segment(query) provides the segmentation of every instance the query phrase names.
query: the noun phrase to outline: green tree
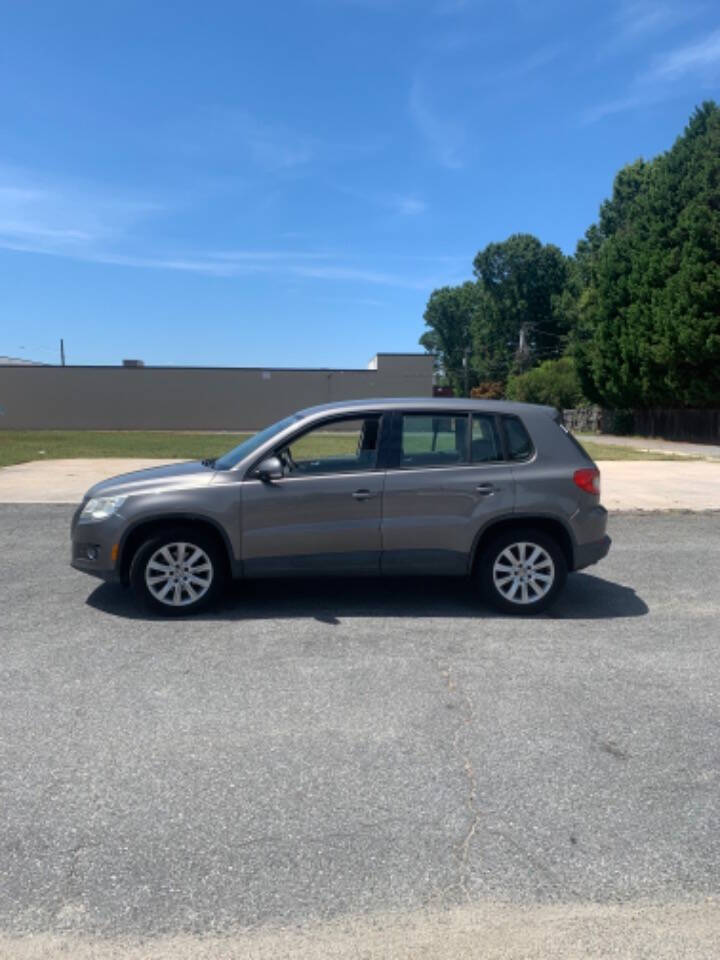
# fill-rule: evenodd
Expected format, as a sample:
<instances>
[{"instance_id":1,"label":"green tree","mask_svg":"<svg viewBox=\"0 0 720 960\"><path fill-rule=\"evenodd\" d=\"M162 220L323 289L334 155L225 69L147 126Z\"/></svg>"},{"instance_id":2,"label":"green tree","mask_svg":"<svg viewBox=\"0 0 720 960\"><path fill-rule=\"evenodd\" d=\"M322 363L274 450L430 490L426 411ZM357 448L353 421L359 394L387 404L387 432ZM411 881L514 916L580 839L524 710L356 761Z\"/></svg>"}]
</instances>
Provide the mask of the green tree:
<instances>
[{"instance_id":1,"label":"green tree","mask_svg":"<svg viewBox=\"0 0 720 960\"><path fill-rule=\"evenodd\" d=\"M587 274L587 284L578 297L575 349L581 381L589 398L617 408L714 406L720 403L720 107L708 101L695 111L686 129L668 152L647 163L640 161L620 171L615 181L612 198L601 206L599 222L578 252Z\"/></svg>"},{"instance_id":2,"label":"green tree","mask_svg":"<svg viewBox=\"0 0 720 960\"><path fill-rule=\"evenodd\" d=\"M465 376L464 361L471 344L470 328L472 315L477 307L478 289L474 282L469 281L459 286L438 288L430 296L424 315L425 324L430 328L420 337L420 344L429 352L435 354L437 370L459 396L465 392ZM472 372L470 371L469 386L473 386Z\"/></svg>"},{"instance_id":3,"label":"green tree","mask_svg":"<svg viewBox=\"0 0 720 960\"><path fill-rule=\"evenodd\" d=\"M506 397L511 400L552 405L561 409L573 408L585 402L573 357L567 355L557 359L545 360L536 367L524 373L509 378L506 390Z\"/></svg>"},{"instance_id":4,"label":"green tree","mask_svg":"<svg viewBox=\"0 0 720 960\"><path fill-rule=\"evenodd\" d=\"M567 341L568 319L560 300L568 280L570 268L568 259L557 246L543 244L533 235L515 234L502 243L492 243L475 256L474 266L479 292L478 304L472 318L473 364L477 376L482 379L505 381L511 372L518 372L541 360L561 355Z\"/></svg>"}]
</instances>

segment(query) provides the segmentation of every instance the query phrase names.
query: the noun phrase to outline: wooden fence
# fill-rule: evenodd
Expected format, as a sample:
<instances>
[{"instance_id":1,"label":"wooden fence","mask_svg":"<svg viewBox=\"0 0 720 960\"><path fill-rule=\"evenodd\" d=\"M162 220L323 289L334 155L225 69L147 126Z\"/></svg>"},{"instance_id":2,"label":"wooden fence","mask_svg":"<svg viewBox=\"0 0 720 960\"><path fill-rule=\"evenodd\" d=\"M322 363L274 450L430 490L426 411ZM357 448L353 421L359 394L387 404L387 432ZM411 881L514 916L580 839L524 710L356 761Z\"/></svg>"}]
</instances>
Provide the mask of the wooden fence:
<instances>
[{"instance_id":1,"label":"wooden fence","mask_svg":"<svg viewBox=\"0 0 720 960\"><path fill-rule=\"evenodd\" d=\"M605 433L627 436L631 435L701 443L720 444L720 410L672 409L637 410L633 411L615 410L605 410L596 405L563 411L564 421L568 428L576 432Z\"/></svg>"},{"instance_id":2,"label":"wooden fence","mask_svg":"<svg viewBox=\"0 0 720 960\"><path fill-rule=\"evenodd\" d=\"M720 410L696 410L692 409L674 410L641 410L632 412L632 432L638 436L655 437L671 440L716 444L720 443Z\"/></svg>"}]
</instances>

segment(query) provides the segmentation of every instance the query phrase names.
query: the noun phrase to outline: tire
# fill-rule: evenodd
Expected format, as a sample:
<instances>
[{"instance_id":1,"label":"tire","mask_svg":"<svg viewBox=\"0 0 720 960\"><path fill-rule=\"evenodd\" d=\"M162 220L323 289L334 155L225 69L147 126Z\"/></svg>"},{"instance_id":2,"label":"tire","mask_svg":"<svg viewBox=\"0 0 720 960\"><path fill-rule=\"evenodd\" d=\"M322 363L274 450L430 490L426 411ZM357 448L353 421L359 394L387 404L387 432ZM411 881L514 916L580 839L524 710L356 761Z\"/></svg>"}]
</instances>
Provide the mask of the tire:
<instances>
[{"instance_id":1,"label":"tire","mask_svg":"<svg viewBox=\"0 0 720 960\"><path fill-rule=\"evenodd\" d=\"M145 609L166 616L182 616L191 615L208 608L219 597L226 580L226 557L214 538L204 532L188 527L173 527L156 534L141 544L131 562L129 580L137 599Z\"/></svg>"},{"instance_id":2,"label":"tire","mask_svg":"<svg viewBox=\"0 0 720 960\"><path fill-rule=\"evenodd\" d=\"M482 592L486 600L502 612L517 615L534 615L546 609L553 603L564 586L567 576L567 563L563 552L557 541L547 534L531 528L519 528L503 532L483 549L478 566L478 575Z\"/></svg>"}]
</instances>

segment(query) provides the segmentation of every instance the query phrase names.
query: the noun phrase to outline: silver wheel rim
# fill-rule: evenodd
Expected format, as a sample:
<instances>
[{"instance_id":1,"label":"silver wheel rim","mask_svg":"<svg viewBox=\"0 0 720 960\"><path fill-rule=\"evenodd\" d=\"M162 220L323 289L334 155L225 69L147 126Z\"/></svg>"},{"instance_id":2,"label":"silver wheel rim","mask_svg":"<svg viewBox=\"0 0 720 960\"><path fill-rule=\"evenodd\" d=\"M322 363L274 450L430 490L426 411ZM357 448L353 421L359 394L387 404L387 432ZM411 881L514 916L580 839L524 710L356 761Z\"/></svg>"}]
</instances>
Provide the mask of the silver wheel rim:
<instances>
[{"instance_id":1,"label":"silver wheel rim","mask_svg":"<svg viewBox=\"0 0 720 960\"><path fill-rule=\"evenodd\" d=\"M145 583L152 597L164 605L172 607L188 606L197 602L206 594L212 583L214 570L210 559L205 551L191 543L175 542L163 545L152 554L145 568Z\"/></svg>"},{"instance_id":2,"label":"silver wheel rim","mask_svg":"<svg viewBox=\"0 0 720 960\"><path fill-rule=\"evenodd\" d=\"M496 559L493 568L493 580L496 590L506 600L517 605L530 605L544 598L552 587L555 579L555 568L551 557L545 549L533 542L516 542L503 549Z\"/></svg>"}]
</instances>

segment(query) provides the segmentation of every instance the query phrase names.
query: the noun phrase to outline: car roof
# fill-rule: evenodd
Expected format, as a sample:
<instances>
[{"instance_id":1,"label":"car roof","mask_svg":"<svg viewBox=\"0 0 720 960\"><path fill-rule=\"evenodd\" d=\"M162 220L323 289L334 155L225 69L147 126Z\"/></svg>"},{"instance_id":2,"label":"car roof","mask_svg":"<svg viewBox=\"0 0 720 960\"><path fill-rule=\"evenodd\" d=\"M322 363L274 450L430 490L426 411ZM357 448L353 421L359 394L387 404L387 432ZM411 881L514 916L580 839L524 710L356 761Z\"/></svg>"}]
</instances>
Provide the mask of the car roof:
<instances>
[{"instance_id":1,"label":"car roof","mask_svg":"<svg viewBox=\"0 0 720 960\"><path fill-rule=\"evenodd\" d=\"M457 411L479 411L512 414L542 414L553 417L557 414L555 407L501 400L480 399L460 397L456 398L434 397L385 397L383 398L368 398L341 401L309 407L298 412L304 416L313 416L325 413L342 413L360 411L370 408L376 410L400 409L411 411L416 410L451 413Z\"/></svg>"}]
</instances>

